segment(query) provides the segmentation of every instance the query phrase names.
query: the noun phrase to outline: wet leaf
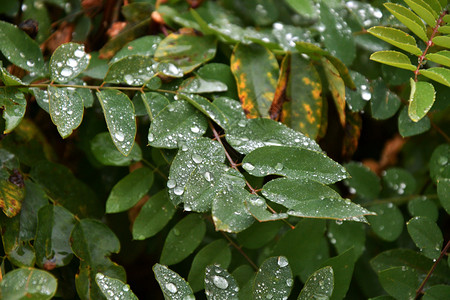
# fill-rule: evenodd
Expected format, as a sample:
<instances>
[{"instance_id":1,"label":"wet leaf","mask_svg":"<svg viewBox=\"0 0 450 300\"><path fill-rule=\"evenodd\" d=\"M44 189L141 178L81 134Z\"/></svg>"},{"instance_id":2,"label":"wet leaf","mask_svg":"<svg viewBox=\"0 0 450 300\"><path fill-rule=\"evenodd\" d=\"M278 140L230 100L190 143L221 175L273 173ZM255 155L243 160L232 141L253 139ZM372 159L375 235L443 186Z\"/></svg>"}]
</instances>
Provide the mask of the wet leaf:
<instances>
[{"instance_id":1,"label":"wet leaf","mask_svg":"<svg viewBox=\"0 0 450 300\"><path fill-rule=\"evenodd\" d=\"M385 291L392 296L397 299L409 299L415 297L417 287L420 285L421 281L418 274L415 270L408 267L403 266L401 267L396 267L384 270L378 273L379 280Z\"/></svg>"},{"instance_id":2,"label":"wet leaf","mask_svg":"<svg viewBox=\"0 0 450 300\"><path fill-rule=\"evenodd\" d=\"M385 3L384 6L401 22L409 29L420 38L427 43L428 39L426 32L426 28L421 19L413 12L407 8L401 5L394 3Z\"/></svg>"},{"instance_id":3,"label":"wet leaf","mask_svg":"<svg viewBox=\"0 0 450 300\"><path fill-rule=\"evenodd\" d=\"M426 22L429 26L434 27L438 18L438 14L424 1L410 0L405 0L405 3L420 17Z\"/></svg>"},{"instance_id":4,"label":"wet leaf","mask_svg":"<svg viewBox=\"0 0 450 300\"><path fill-rule=\"evenodd\" d=\"M50 76L52 80L61 83L65 83L76 77L81 73L88 67L90 59L90 55L85 53L84 45L79 44L75 43L66 43L58 47L53 53L50 59L49 67L50 71Z\"/></svg>"},{"instance_id":5,"label":"wet leaf","mask_svg":"<svg viewBox=\"0 0 450 300\"><path fill-rule=\"evenodd\" d=\"M125 281L125 270L121 267L111 261L108 256L112 253L118 253L120 249L120 242L113 232L104 224L97 220L91 219L81 219L75 226L71 234L71 247L73 252L80 260L79 272L75 280L77 292L81 299L100 299L103 294L95 281L96 273L102 273L109 277Z\"/></svg>"},{"instance_id":6,"label":"wet leaf","mask_svg":"<svg viewBox=\"0 0 450 300\"><path fill-rule=\"evenodd\" d=\"M253 294L255 299L283 299L288 297L291 291L293 284L293 277L290 265L288 259L284 256L279 256L277 257L271 257L265 260L261 265L255 278Z\"/></svg>"},{"instance_id":7,"label":"wet leaf","mask_svg":"<svg viewBox=\"0 0 450 300\"><path fill-rule=\"evenodd\" d=\"M387 119L395 115L399 108L401 103L399 97L388 89L385 82L379 79L372 83L373 92L371 102L370 100L372 117L376 119L380 119L382 120Z\"/></svg>"},{"instance_id":8,"label":"wet leaf","mask_svg":"<svg viewBox=\"0 0 450 300\"><path fill-rule=\"evenodd\" d=\"M184 81L180 86L179 91L186 93L199 94L206 93L223 92L227 91L227 86L220 81L215 80L211 79L204 79L198 75L189 78Z\"/></svg>"},{"instance_id":9,"label":"wet leaf","mask_svg":"<svg viewBox=\"0 0 450 300\"><path fill-rule=\"evenodd\" d=\"M161 255L160 262L167 265L175 264L182 261L190 255L200 244L206 232L206 226L204 221L200 215L194 214L189 214L176 224L170 231L165 241Z\"/></svg>"},{"instance_id":10,"label":"wet leaf","mask_svg":"<svg viewBox=\"0 0 450 300\"><path fill-rule=\"evenodd\" d=\"M125 156L120 152L116 148L110 135L108 132L104 132L98 134L92 139L90 147L92 152L94 156L101 164L109 166L128 166L135 162L142 160L142 155L141 150L138 144L134 145L129 155Z\"/></svg>"},{"instance_id":11,"label":"wet leaf","mask_svg":"<svg viewBox=\"0 0 450 300\"><path fill-rule=\"evenodd\" d=\"M350 173L351 177L345 180L345 184L349 187L351 194L358 194L358 196L362 196L369 199L376 199L378 196L381 190L380 180L376 174L372 172L369 168L360 163L355 162L351 162L344 165L348 172Z\"/></svg>"},{"instance_id":12,"label":"wet leaf","mask_svg":"<svg viewBox=\"0 0 450 300\"><path fill-rule=\"evenodd\" d=\"M165 266L159 264L155 264L152 269L163 293L166 299L177 300L191 300L195 299L194 294L191 288L187 282L179 275Z\"/></svg>"},{"instance_id":13,"label":"wet leaf","mask_svg":"<svg viewBox=\"0 0 450 300\"><path fill-rule=\"evenodd\" d=\"M17 184L10 179L14 176L18 176L22 177L23 175L16 169L17 173L10 174L8 179L0 179L0 208L2 208L3 212L7 217L11 218L15 216L20 212L23 200L25 196L25 187L23 183L24 182Z\"/></svg>"},{"instance_id":14,"label":"wet leaf","mask_svg":"<svg viewBox=\"0 0 450 300\"><path fill-rule=\"evenodd\" d=\"M291 101L287 94L287 88L289 80L291 69L291 54L288 52L284 57L282 61L281 60L280 72L273 100L269 109L269 113L270 119L274 120L279 121L283 118L289 117L290 111L287 111L286 109L289 105L288 101ZM286 106L285 109L286 111L282 113L283 110L283 106Z\"/></svg>"},{"instance_id":15,"label":"wet leaf","mask_svg":"<svg viewBox=\"0 0 450 300\"><path fill-rule=\"evenodd\" d=\"M435 67L424 70L420 70L420 74L433 80L447 86L448 87L450 87L450 70L446 68L440 67ZM449 39L449 43L448 47L450 48L450 37Z\"/></svg>"},{"instance_id":16,"label":"wet leaf","mask_svg":"<svg viewBox=\"0 0 450 300\"><path fill-rule=\"evenodd\" d=\"M404 195L409 195L413 194L416 190L416 181L414 177L411 173L406 170L399 168L390 168L384 172L382 179L384 188L384 194L395 196Z\"/></svg>"},{"instance_id":17,"label":"wet leaf","mask_svg":"<svg viewBox=\"0 0 450 300\"><path fill-rule=\"evenodd\" d=\"M332 54L338 58L345 64L350 65L356 56L356 47L351 30L348 25L336 11L332 8L328 7L326 3L322 2L320 5L320 20L325 29L322 33L324 43L326 47Z\"/></svg>"},{"instance_id":18,"label":"wet leaf","mask_svg":"<svg viewBox=\"0 0 450 300\"><path fill-rule=\"evenodd\" d=\"M188 277L188 281L192 288L195 292L199 291L203 288L206 281L207 277L205 279L205 271L207 266L215 264L223 268L227 268L231 261L231 251L226 241L222 239L218 239L210 243L201 249L195 256L192 262ZM223 280L220 281L223 283ZM212 281L211 279L208 280Z\"/></svg>"},{"instance_id":19,"label":"wet leaf","mask_svg":"<svg viewBox=\"0 0 450 300\"><path fill-rule=\"evenodd\" d=\"M276 213L271 210L269 212L267 204L264 198L255 195L246 201L245 204L250 214L259 222L277 221L278 220L287 219L288 215L285 213Z\"/></svg>"},{"instance_id":20,"label":"wet leaf","mask_svg":"<svg viewBox=\"0 0 450 300\"><path fill-rule=\"evenodd\" d=\"M438 208L435 202L425 196L420 196L408 202L408 210L411 216L417 216L426 217L435 222L437 221L438 217ZM446 206L441 199L441 204L445 210ZM437 186L438 192L438 196L440 195L439 190L439 181Z\"/></svg>"},{"instance_id":21,"label":"wet leaf","mask_svg":"<svg viewBox=\"0 0 450 300\"><path fill-rule=\"evenodd\" d=\"M347 87L345 92L346 98L346 102L349 109L353 112L357 112L362 111L367 103L372 97L372 93L370 89L370 84L366 77L361 74L351 70L350 74L356 86L356 90L354 91Z\"/></svg>"},{"instance_id":22,"label":"wet leaf","mask_svg":"<svg viewBox=\"0 0 450 300\"><path fill-rule=\"evenodd\" d=\"M367 30L368 32L376 37L385 41L392 45L393 45L414 55L418 56L422 55L422 51L417 47L415 39L411 36L401 30L395 28L379 26L375 26Z\"/></svg>"},{"instance_id":23,"label":"wet leaf","mask_svg":"<svg viewBox=\"0 0 450 300\"><path fill-rule=\"evenodd\" d=\"M408 111L406 107L401 110L401 111L398 118L398 128L399 132L402 137L407 137L417 135L425 132L429 130L431 127L430 123L430 119L426 116L421 119L417 122L412 121L408 114Z\"/></svg>"},{"instance_id":24,"label":"wet leaf","mask_svg":"<svg viewBox=\"0 0 450 300\"><path fill-rule=\"evenodd\" d=\"M197 74L203 78L209 80L215 80L221 82L226 85L227 89L226 91L222 91L219 95L225 97L229 97L233 99L238 99L238 96L236 82L232 72L229 65L218 63L208 63L197 70Z\"/></svg>"},{"instance_id":25,"label":"wet leaf","mask_svg":"<svg viewBox=\"0 0 450 300\"><path fill-rule=\"evenodd\" d=\"M404 69L412 71L416 71L416 66L412 65L410 59L404 54L400 52L396 51L387 50L385 51L380 51L373 53L370 57L370 59L377 62Z\"/></svg>"},{"instance_id":26,"label":"wet leaf","mask_svg":"<svg viewBox=\"0 0 450 300\"><path fill-rule=\"evenodd\" d=\"M38 44L34 41L23 31L16 26L0 20L0 39L2 42L0 46L0 50L6 58L14 64L26 70L40 75L46 72L44 66L44 59Z\"/></svg>"},{"instance_id":27,"label":"wet leaf","mask_svg":"<svg viewBox=\"0 0 450 300\"><path fill-rule=\"evenodd\" d=\"M235 279L225 269L218 265L211 265L206 268L204 283L205 285L205 293L208 299L232 299L236 300L239 299L238 296L239 288Z\"/></svg>"},{"instance_id":28,"label":"wet leaf","mask_svg":"<svg viewBox=\"0 0 450 300\"><path fill-rule=\"evenodd\" d=\"M327 236L330 242L336 249L338 254L342 254L353 247L354 257L356 261L363 253L366 249L365 243L366 239L366 226L361 223L352 222L330 221L328 224L328 231Z\"/></svg>"},{"instance_id":29,"label":"wet leaf","mask_svg":"<svg viewBox=\"0 0 450 300\"><path fill-rule=\"evenodd\" d=\"M322 57L322 63L326 77L328 81L329 85L328 87L332 95L339 117L342 126L344 127L346 122L345 108L346 104L345 95L345 84L338 71L330 62L330 61Z\"/></svg>"},{"instance_id":30,"label":"wet leaf","mask_svg":"<svg viewBox=\"0 0 450 300\"><path fill-rule=\"evenodd\" d=\"M253 151L244 158L243 163L243 168L252 175L260 177L272 174L283 175L295 179L307 179L326 184L333 183L347 178L348 174L342 166L332 160L322 153L299 148L280 146L266 146Z\"/></svg>"},{"instance_id":31,"label":"wet leaf","mask_svg":"<svg viewBox=\"0 0 450 300\"><path fill-rule=\"evenodd\" d=\"M181 94L178 96L187 101L196 108L223 128L229 128L229 122L226 115L213 103L212 103L207 99L198 95L191 95Z\"/></svg>"},{"instance_id":32,"label":"wet leaf","mask_svg":"<svg viewBox=\"0 0 450 300\"><path fill-rule=\"evenodd\" d=\"M239 98L246 114L248 118L265 117L269 117L269 110L275 93L279 69L277 61L273 53L262 46L255 44L248 45L238 44L234 49L231 59L231 69L237 82Z\"/></svg>"},{"instance_id":33,"label":"wet leaf","mask_svg":"<svg viewBox=\"0 0 450 300\"><path fill-rule=\"evenodd\" d=\"M439 178L437 181L437 191L440 202L442 206L446 211L448 214L450 211L450 179L448 178Z\"/></svg>"},{"instance_id":34,"label":"wet leaf","mask_svg":"<svg viewBox=\"0 0 450 300\"><path fill-rule=\"evenodd\" d=\"M417 122L424 117L431 108L434 102L435 98L435 91L433 85L427 82L415 82L412 78L410 79L411 89L408 110L408 114L411 119L415 122Z\"/></svg>"},{"instance_id":35,"label":"wet leaf","mask_svg":"<svg viewBox=\"0 0 450 300\"><path fill-rule=\"evenodd\" d=\"M425 57L426 59L437 63L447 67L450 67L450 51L446 50L444 50L434 53L428 53Z\"/></svg>"},{"instance_id":36,"label":"wet leaf","mask_svg":"<svg viewBox=\"0 0 450 300\"><path fill-rule=\"evenodd\" d=\"M118 279L108 277L101 273L97 273L95 278L97 284L100 288L104 296L109 300L114 300L118 298L125 300L138 300L138 299L131 290L128 284L125 283Z\"/></svg>"},{"instance_id":37,"label":"wet leaf","mask_svg":"<svg viewBox=\"0 0 450 300\"><path fill-rule=\"evenodd\" d=\"M167 105L155 118L151 124L148 136L149 145L159 148L167 148L171 149L180 147L182 143L194 138L202 136L205 132L207 127L207 123L205 117L191 105L183 99Z\"/></svg>"},{"instance_id":38,"label":"wet leaf","mask_svg":"<svg viewBox=\"0 0 450 300\"><path fill-rule=\"evenodd\" d=\"M170 104L169 100L166 97L159 93L153 92L147 92L149 93L145 93L141 94L142 100L149 116L151 121L153 121L156 117L166 106Z\"/></svg>"},{"instance_id":39,"label":"wet leaf","mask_svg":"<svg viewBox=\"0 0 450 300\"><path fill-rule=\"evenodd\" d=\"M330 258L324 262L323 262L321 267L331 266L333 270L334 280L334 287L332 295L330 299L343 299L346 295L350 285L356 260L354 254L354 250L351 248L343 253L334 257Z\"/></svg>"},{"instance_id":40,"label":"wet leaf","mask_svg":"<svg viewBox=\"0 0 450 300\"><path fill-rule=\"evenodd\" d=\"M9 133L15 129L18 126L25 114L27 102L23 93L18 91L16 88L2 88L0 91L0 108L2 111L2 115L5 122L5 126L4 133Z\"/></svg>"},{"instance_id":41,"label":"wet leaf","mask_svg":"<svg viewBox=\"0 0 450 300\"><path fill-rule=\"evenodd\" d=\"M217 97L212 103L224 114L228 121L228 126L224 130L228 130L236 126L240 121L245 122L246 118L245 114L239 101L226 97Z\"/></svg>"},{"instance_id":42,"label":"wet leaf","mask_svg":"<svg viewBox=\"0 0 450 300\"><path fill-rule=\"evenodd\" d=\"M443 243L443 238L442 233L440 229L435 222L426 217L415 217L407 222L407 226L408 232L412 239L416 245L425 256L432 259L436 259L440 256Z\"/></svg>"},{"instance_id":43,"label":"wet leaf","mask_svg":"<svg viewBox=\"0 0 450 300\"><path fill-rule=\"evenodd\" d=\"M4 84L5 86L16 85L26 85L22 80L11 74L3 67L2 68L2 64L0 61L0 79Z\"/></svg>"},{"instance_id":44,"label":"wet leaf","mask_svg":"<svg viewBox=\"0 0 450 300\"><path fill-rule=\"evenodd\" d=\"M144 56L149 57L153 57L157 47L161 40L162 40L160 36L152 35L148 35L143 37L135 39L127 44L119 51L113 57L110 62L114 63L125 57L136 55Z\"/></svg>"},{"instance_id":45,"label":"wet leaf","mask_svg":"<svg viewBox=\"0 0 450 300\"><path fill-rule=\"evenodd\" d=\"M226 138L228 143L236 150L243 154L247 154L259 148L266 146L286 146L297 147L315 151L321 151L321 150L317 143L303 134L275 121L269 119L257 118L258 119L242 120L238 121L236 125L227 130Z\"/></svg>"},{"instance_id":46,"label":"wet leaf","mask_svg":"<svg viewBox=\"0 0 450 300\"><path fill-rule=\"evenodd\" d=\"M296 0L298 1L292 0L287 0L286 2L298 13L302 15L312 16L316 15L316 12L313 5L312 1L308 0Z\"/></svg>"},{"instance_id":47,"label":"wet leaf","mask_svg":"<svg viewBox=\"0 0 450 300\"><path fill-rule=\"evenodd\" d=\"M134 106L128 97L123 92L112 90L104 90L96 93L101 104L108 128L112 139L116 147L124 156L128 156L133 148L136 132L136 126Z\"/></svg>"},{"instance_id":48,"label":"wet leaf","mask_svg":"<svg viewBox=\"0 0 450 300\"><path fill-rule=\"evenodd\" d=\"M170 202L167 191L166 190L162 190L154 195L150 197L141 209L138 216L133 224L132 234L134 239L141 240L148 238L153 236L163 229L172 218L176 211L175 207Z\"/></svg>"},{"instance_id":49,"label":"wet leaf","mask_svg":"<svg viewBox=\"0 0 450 300\"><path fill-rule=\"evenodd\" d=\"M333 292L334 284L334 275L332 266L328 266L318 270L309 277L304 286L297 300L318 299L330 299Z\"/></svg>"},{"instance_id":50,"label":"wet leaf","mask_svg":"<svg viewBox=\"0 0 450 300\"><path fill-rule=\"evenodd\" d=\"M150 189L153 183L153 178L154 178L152 170L146 167L142 167L135 170L124 177L117 183L115 184L110 193L106 203L106 213L115 213L125 211L134 206Z\"/></svg>"},{"instance_id":51,"label":"wet leaf","mask_svg":"<svg viewBox=\"0 0 450 300\"><path fill-rule=\"evenodd\" d=\"M293 273L296 277L298 275L303 282L306 282L307 278L329 257L328 243L324 236L325 230L325 220L309 219L302 219L295 227L295 229L288 231L283 235L274 247L271 255L284 255L288 260ZM297 249L303 249L300 256Z\"/></svg>"},{"instance_id":52,"label":"wet leaf","mask_svg":"<svg viewBox=\"0 0 450 300\"><path fill-rule=\"evenodd\" d=\"M450 145L446 144L442 144L437 147L433 152L429 162L430 173L430 177L436 182L440 177L446 178L450 178Z\"/></svg>"},{"instance_id":53,"label":"wet leaf","mask_svg":"<svg viewBox=\"0 0 450 300\"><path fill-rule=\"evenodd\" d=\"M236 233L244 230L250 226L254 221L254 219L247 209L245 202L250 200L254 196L241 187L232 189L225 188L220 192L216 194L212 204L212 216L216 230L219 231L231 232Z\"/></svg>"},{"instance_id":54,"label":"wet leaf","mask_svg":"<svg viewBox=\"0 0 450 300\"><path fill-rule=\"evenodd\" d=\"M71 135L73 131L80 125L82 120L84 111L83 100L77 91L67 88L57 88L50 85L47 90L49 102L49 112L53 122L56 126L61 137L66 138Z\"/></svg>"},{"instance_id":55,"label":"wet leaf","mask_svg":"<svg viewBox=\"0 0 450 300\"><path fill-rule=\"evenodd\" d=\"M394 241L399 237L403 230L403 226L404 222L402 214L399 209L395 205L391 203L385 204L379 204L370 206L370 210L376 213L376 216L368 216L367 218L369 222L374 233L382 239L388 241Z\"/></svg>"},{"instance_id":56,"label":"wet leaf","mask_svg":"<svg viewBox=\"0 0 450 300\"><path fill-rule=\"evenodd\" d=\"M123 84L134 86L140 86L144 85L153 78L157 74L154 69L154 61L149 57L136 55L125 57L113 63L109 68L104 81L108 83Z\"/></svg>"},{"instance_id":57,"label":"wet leaf","mask_svg":"<svg viewBox=\"0 0 450 300\"><path fill-rule=\"evenodd\" d=\"M160 42L155 53L155 59L158 61L171 63L182 70L183 74L189 73L190 72L202 64L212 59L216 53L216 39L212 36L203 36L197 35L193 30L185 33L173 33L169 35Z\"/></svg>"},{"instance_id":58,"label":"wet leaf","mask_svg":"<svg viewBox=\"0 0 450 300\"><path fill-rule=\"evenodd\" d=\"M45 271L32 268L18 268L18 269L8 272L0 283L0 293L3 299L37 299L41 300L52 299L56 293L57 287L57 279L50 273Z\"/></svg>"},{"instance_id":59,"label":"wet leaf","mask_svg":"<svg viewBox=\"0 0 450 300\"><path fill-rule=\"evenodd\" d=\"M39 267L49 270L69 264L73 256L69 241L72 229L74 228L75 222L74 216L67 210L60 206L48 205L41 208L38 213L38 223L35 242L34 243L36 254L36 262Z\"/></svg>"},{"instance_id":60,"label":"wet leaf","mask_svg":"<svg viewBox=\"0 0 450 300\"><path fill-rule=\"evenodd\" d=\"M38 212L40 208L48 204L48 199L42 187L29 180L25 181L26 194L22 204L20 215L20 240L30 240L35 239L38 219Z\"/></svg>"},{"instance_id":61,"label":"wet leaf","mask_svg":"<svg viewBox=\"0 0 450 300\"><path fill-rule=\"evenodd\" d=\"M42 160L34 165L31 170L30 175L34 182L44 187L47 194L54 202L61 205L75 215L80 217L91 216L101 216L102 208L95 194L91 188L83 182L77 179L68 168L62 165ZM78 187L75 189L72 187Z\"/></svg>"}]
</instances>

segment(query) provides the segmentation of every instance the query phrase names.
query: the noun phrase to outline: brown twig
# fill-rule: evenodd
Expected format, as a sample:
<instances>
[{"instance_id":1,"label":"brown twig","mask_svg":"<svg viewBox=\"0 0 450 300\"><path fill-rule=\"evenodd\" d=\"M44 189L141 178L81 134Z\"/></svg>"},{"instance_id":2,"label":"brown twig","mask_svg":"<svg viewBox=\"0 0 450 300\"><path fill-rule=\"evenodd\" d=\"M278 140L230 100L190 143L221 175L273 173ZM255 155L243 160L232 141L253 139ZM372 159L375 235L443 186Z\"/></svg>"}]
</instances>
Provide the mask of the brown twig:
<instances>
[{"instance_id":1,"label":"brown twig","mask_svg":"<svg viewBox=\"0 0 450 300\"><path fill-rule=\"evenodd\" d=\"M252 261L242 249L242 248L233 241L226 233L221 231L221 233L236 250L244 257L255 270L256 271L258 270L258 266Z\"/></svg>"}]
</instances>

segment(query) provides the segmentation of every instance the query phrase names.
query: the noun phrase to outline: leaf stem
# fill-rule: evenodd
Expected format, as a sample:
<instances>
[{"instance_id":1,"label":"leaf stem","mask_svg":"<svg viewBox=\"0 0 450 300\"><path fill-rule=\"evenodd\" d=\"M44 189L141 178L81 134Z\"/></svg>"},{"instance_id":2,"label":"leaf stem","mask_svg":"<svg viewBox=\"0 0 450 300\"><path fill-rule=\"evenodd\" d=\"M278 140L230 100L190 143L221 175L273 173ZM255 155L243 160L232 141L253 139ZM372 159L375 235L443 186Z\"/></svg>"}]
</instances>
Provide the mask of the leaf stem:
<instances>
[{"instance_id":1,"label":"leaf stem","mask_svg":"<svg viewBox=\"0 0 450 300\"><path fill-rule=\"evenodd\" d=\"M416 292L415 300L419 299L422 293L423 289L425 285L429 279L440 261L447 253L450 247L450 241L448 241L446 245L442 251L441 251L440 255L431 268L428 273L426 277L423 281L419 287Z\"/></svg>"}]
</instances>

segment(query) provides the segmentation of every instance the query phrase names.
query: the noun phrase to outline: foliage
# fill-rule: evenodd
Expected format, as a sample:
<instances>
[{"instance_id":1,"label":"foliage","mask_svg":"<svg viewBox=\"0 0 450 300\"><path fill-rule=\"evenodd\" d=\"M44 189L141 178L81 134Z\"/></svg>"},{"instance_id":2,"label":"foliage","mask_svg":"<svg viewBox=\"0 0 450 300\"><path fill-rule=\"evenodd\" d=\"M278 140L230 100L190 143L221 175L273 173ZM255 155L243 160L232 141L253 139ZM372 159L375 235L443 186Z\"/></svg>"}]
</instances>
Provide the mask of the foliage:
<instances>
[{"instance_id":1,"label":"foliage","mask_svg":"<svg viewBox=\"0 0 450 300\"><path fill-rule=\"evenodd\" d=\"M450 179L449 114L450 58L448 0L363 1L275 0L242 1L228 0L109 1L17 0L0 7L0 81L1 134L0 147L0 224L2 231L0 297L7 299L73 299L135 299L139 298L206 299L376 299L448 299L450 294L450 260L445 257L449 248Z\"/></svg>"}]
</instances>

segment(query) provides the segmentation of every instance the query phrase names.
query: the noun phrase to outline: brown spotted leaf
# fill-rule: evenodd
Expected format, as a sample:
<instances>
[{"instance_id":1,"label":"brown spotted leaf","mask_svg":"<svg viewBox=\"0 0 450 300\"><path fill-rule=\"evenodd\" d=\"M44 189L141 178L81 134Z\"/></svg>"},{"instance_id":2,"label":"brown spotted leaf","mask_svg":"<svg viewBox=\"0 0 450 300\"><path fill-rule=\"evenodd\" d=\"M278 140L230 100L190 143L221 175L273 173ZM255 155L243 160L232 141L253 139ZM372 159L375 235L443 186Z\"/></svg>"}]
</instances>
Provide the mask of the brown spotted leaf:
<instances>
[{"instance_id":1,"label":"brown spotted leaf","mask_svg":"<svg viewBox=\"0 0 450 300\"><path fill-rule=\"evenodd\" d=\"M313 65L309 63L298 54L293 54L291 59L289 79L287 89L287 96L291 101L283 106L283 117L283 122L290 127L303 133L314 140L317 137L321 126L323 105L322 96L322 86L319 75Z\"/></svg>"},{"instance_id":2,"label":"brown spotted leaf","mask_svg":"<svg viewBox=\"0 0 450 300\"><path fill-rule=\"evenodd\" d=\"M325 74L329 84L329 89L331 93L335 103L341 124L344 128L346 123L345 108L345 85L343 80L337 69L334 66L328 59L322 57L322 62Z\"/></svg>"},{"instance_id":3,"label":"brown spotted leaf","mask_svg":"<svg viewBox=\"0 0 450 300\"><path fill-rule=\"evenodd\" d=\"M360 114L356 112L352 112L348 110L346 112L346 124L344 130L344 138L343 142L342 153L343 157L350 159L357 149L362 127L362 119Z\"/></svg>"},{"instance_id":4,"label":"brown spotted leaf","mask_svg":"<svg viewBox=\"0 0 450 300\"><path fill-rule=\"evenodd\" d=\"M238 87L238 92L241 103L248 118L265 117L269 117L269 110L273 100L277 84L279 69L278 63L272 52L260 45L254 44L248 45L238 44L234 49L231 59L231 69L235 77Z\"/></svg>"},{"instance_id":5,"label":"brown spotted leaf","mask_svg":"<svg viewBox=\"0 0 450 300\"><path fill-rule=\"evenodd\" d=\"M11 174L9 178L0 180L0 206L7 217L11 218L15 216L19 213L21 208L22 202L25 196L25 188L22 175L19 171L15 169Z\"/></svg>"},{"instance_id":6,"label":"brown spotted leaf","mask_svg":"<svg viewBox=\"0 0 450 300\"><path fill-rule=\"evenodd\" d=\"M291 99L287 95L287 90L288 82L290 74L291 66L291 54L288 52L283 59L281 64L280 73L280 77L279 77L275 93L275 95L269 110L270 118L274 120L279 121L284 118L284 114L282 114L283 105ZM289 110L285 113L289 114Z\"/></svg>"}]
</instances>

